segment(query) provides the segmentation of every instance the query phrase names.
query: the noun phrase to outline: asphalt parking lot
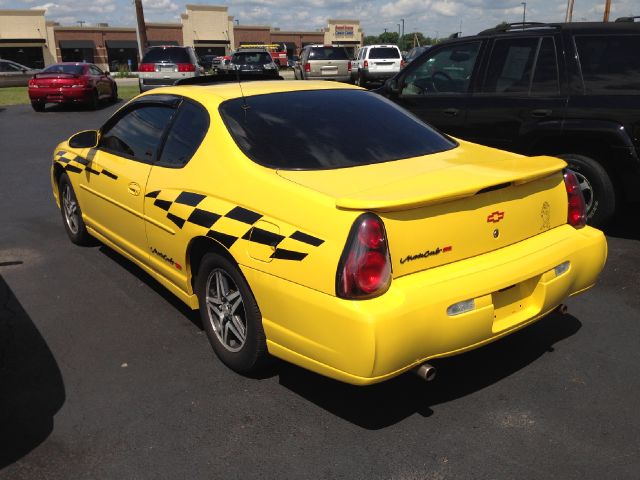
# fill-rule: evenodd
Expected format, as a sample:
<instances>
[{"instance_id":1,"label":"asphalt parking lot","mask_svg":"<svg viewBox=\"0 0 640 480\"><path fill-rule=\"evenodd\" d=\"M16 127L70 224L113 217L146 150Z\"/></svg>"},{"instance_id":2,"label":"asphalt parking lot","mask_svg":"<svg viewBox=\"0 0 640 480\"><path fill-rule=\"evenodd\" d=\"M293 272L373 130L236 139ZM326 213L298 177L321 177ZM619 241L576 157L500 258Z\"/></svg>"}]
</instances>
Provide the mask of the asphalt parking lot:
<instances>
[{"instance_id":1,"label":"asphalt parking lot","mask_svg":"<svg viewBox=\"0 0 640 480\"><path fill-rule=\"evenodd\" d=\"M569 315L553 314L524 330L480 350L436 362L439 377L428 385L410 374L366 389L348 386L280 362L258 379L234 375L216 359L196 317L146 274L102 245L82 249L69 243L50 191L49 168L54 145L78 130L98 128L117 106L95 111L53 108L40 115L27 106L0 107L0 347L0 479L260 478L435 479L638 479L640 466L640 221L635 209L625 210L608 230L609 260L597 287L569 301Z\"/></svg>"}]
</instances>

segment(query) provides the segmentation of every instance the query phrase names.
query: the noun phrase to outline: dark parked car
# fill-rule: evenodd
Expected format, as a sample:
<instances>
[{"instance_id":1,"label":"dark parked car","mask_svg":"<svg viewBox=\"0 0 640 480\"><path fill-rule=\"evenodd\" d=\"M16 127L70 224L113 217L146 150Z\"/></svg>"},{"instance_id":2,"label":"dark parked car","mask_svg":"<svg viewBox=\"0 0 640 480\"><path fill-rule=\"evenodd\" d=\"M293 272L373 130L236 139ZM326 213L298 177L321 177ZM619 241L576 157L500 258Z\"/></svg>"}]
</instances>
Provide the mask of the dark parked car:
<instances>
[{"instance_id":1,"label":"dark parked car","mask_svg":"<svg viewBox=\"0 0 640 480\"><path fill-rule=\"evenodd\" d=\"M278 68L269 52L264 49L259 49L247 48L235 52L231 58L231 71L238 71L247 74L257 74L272 75L275 77L279 76Z\"/></svg>"},{"instance_id":2,"label":"dark parked car","mask_svg":"<svg viewBox=\"0 0 640 480\"><path fill-rule=\"evenodd\" d=\"M405 66L407 65L424 53L427 50L432 47L429 45L425 45L423 46L418 46L413 48L409 51L405 57L405 62L406 62Z\"/></svg>"},{"instance_id":3,"label":"dark parked car","mask_svg":"<svg viewBox=\"0 0 640 480\"><path fill-rule=\"evenodd\" d=\"M564 158L578 176L588 209L588 219L592 224L601 225L612 216L619 201L640 201L640 24L628 21L614 23L514 24L484 31L475 36L449 40L430 48L377 91L443 131L460 138L528 155L548 154Z\"/></svg>"},{"instance_id":4,"label":"dark parked car","mask_svg":"<svg viewBox=\"0 0 640 480\"><path fill-rule=\"evenodd\" d=\"M88 63L58 63L50 66L38 73L29 81L28 92L33 109L38 112L44 111L46 103L78 103L85 104L94 109L98 107L100 101L107 100L114 102L118 100L117 86L115 81L110 76L108 72L104 72L95 65Z\"/></svg>"},{"instance_id":5,"label":"dark parked car","mask_svg":"<svg viewBox=\"0 0 640 480\"><path fill-rule=\"evenodd\" d=\"M222 57L214 55L205 55L200 58L200 64L205 71L216 71L220 65Z\"/></svg>"}]
</instances>

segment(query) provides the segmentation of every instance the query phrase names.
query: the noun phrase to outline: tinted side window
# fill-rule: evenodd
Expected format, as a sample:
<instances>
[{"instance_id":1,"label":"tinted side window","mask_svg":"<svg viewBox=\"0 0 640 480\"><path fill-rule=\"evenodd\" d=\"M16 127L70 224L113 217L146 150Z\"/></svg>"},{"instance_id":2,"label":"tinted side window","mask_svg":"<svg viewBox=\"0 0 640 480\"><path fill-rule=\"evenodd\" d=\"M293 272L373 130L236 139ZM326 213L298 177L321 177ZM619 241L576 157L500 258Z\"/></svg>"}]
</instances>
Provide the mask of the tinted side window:
<instances>
[{"instance_id":1,"label":"tinted side window","mask_svg":"<svg viewBox=\"0 0 640 480\"><path fill-rule=\"evenodd\" d=\"M415 68L411 69L405 78L402 96L426 95L445 93L466 93L468 88L481 43L474 42L465 44L458 44L440 49L422 60Z\"/></svg>"},{"instance_id":2,"label":"tinted side window","mask_svg":"<svg viewBox=\"0 0 640 480\"><path fill-rule=\"evenodd\" d=\"M575 36L575 43L580 62L586 94L599 92L609 94L630 92L637 93L640 89L640 35L626 35L588 36Z\"/></svg>"},{"instance_id":3,"label":"tinted side window","mask_svg":"<svg viewBox=\"0 0 640 480\"><path fill-rule=\"evenodd\" d=\"M145 162L150 162L154 160L164 132L175 110L169 107L153 105L146 105L137 108L127 113L114 124L102 133L99 148L114 154Z\"/></svg>"},{"instance_id":4,"label":"tinted side window","mask_svg":"<svg viewBox=\"0 0 640 480\"><path fill-rule=\"evenodd\" d=\"M492 51L482 91L490 93L524 93L528 94L532 77L532 71L539 41L539 38L514 38L510 39L499 39L495 41Z\"/></svg>"},{"instance_id":5,"label":"tinted side window","mask_svg":"<svg viewBox=\"0 0 640 480\"><path fill-rule=\"evenodd\" d=\"M187 164L195 152L199 147L207 132L209 127L209 116L205 109L198 105L185 101L181 106L174 122L168 135L158 163L159 165L171 167L182 167Z\"/></svg>"},{"instance_id":6,"label":"tinted side window","mask_svg":"<svg viewBox=\"0 0 640 480\"><path fill-rule=\"evenodd\" d=\"M542 39L536 63L534 75L531 87L531 95L558 93L559 91L558 69L555 45L553 38L547 37Z\"/></svg>"}]
</instances>

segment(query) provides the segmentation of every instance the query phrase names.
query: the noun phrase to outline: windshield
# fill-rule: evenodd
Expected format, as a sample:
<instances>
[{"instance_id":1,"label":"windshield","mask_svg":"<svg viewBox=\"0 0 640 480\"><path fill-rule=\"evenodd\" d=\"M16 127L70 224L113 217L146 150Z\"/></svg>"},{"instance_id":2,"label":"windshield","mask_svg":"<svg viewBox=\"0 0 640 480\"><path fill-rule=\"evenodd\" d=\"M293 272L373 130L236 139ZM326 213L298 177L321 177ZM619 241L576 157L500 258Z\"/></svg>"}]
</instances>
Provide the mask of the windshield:
<instances>
[{"instance_id":1,"label":"windshield","mask_svg":"<svg viewBox=\"0 0 640 480\"><path fill-rule=\"evenodd\" d=\"M239 53L235 53L232 58L232 63L236 64L251 65L261 65L271 63L272 59L269 53L263 52L241 52Z\"/></svg>"},{"instance_id":2,"label":"windshield","mask_svg":"<svg viewBox=\"0 0 640 480\"><path fill-rule=\"evenodd\" d=\"M41 72L44 73L58 73L75 74L79 75L83 73L84 69L84 65L62 64L54 65L48 67Z\"/></svg>"},{"instance_id":3,"label":"windshield","mask_svg":"<svg viewBox=\"0 0 640 480\"><path fill-rule=\"evenodd\" d=\"M454 148L457 144L437 132L405 110L379 95L361 90L331 90L288 92L254 96L229 100L221 104L220 113L238 147L252 160L269 168L292 170L309 170L332 169L379 163L430 154ZM287 132L288 140L284 142L273 140L281 137L283 130Z\"/></svg>"}]
</instances>

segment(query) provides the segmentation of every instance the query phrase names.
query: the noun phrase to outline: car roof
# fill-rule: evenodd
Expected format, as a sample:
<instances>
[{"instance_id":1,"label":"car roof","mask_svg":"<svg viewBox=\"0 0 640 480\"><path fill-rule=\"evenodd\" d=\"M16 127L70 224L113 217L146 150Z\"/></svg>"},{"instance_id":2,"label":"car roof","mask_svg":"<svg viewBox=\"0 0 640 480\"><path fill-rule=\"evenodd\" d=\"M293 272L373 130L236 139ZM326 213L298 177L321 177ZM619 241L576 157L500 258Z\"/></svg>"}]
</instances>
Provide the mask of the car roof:
<instances>
[{"instance_id":1,"label":"car roof","mask_svg":"<svg viewBox=\"0 0 640 480\"><path fill-rule=\"evenodd\" d=\"M484 30L475 35L467 37L458 37L444 42L456 41L464 38L483 37L497 35L524 35L534 33L560 31L572 31L581 32L592 31L600 33L611 33L631 31L636 32L640 31L640 23L628 21L614 22L581 22L559 23L541 23L537 22L515 23L504 25L499 25L493 28Z\"/></svg>"},{"instance_id":2,"label":"car roof","mask_svg":"<svg viewBox=\"0 0 640 480\"><path fill-rule=\"evenodd\" d=\"M158 88L146 93L139 97L156 94L170 94L183 96L197 101L203 104L220 103L227 100L258 95L274 94L298 91L360 89L359 87L339 82L329 82L321 80L303 82L292 80L263 80L259 81L228 82L211 85L188 85Z\"/></svg>"},{"instance_id":3,"label":"car roof","mask_svg":"<svg viewBox=\"0 0 640 480\"><path fill-rule=\"evenodd\" d=\"M253 47L255 48L241 48L235 51L234 54L237 53L269 53L266 49L262 48L257 48Z\"/></svg>"},{"instance_id":4,"label":"car roof","mask_svg":"<svg viewBox=\"0 0 640 480\"><path fill-rule=\"evenodd\" d=\"M362 48L398 48L397 45L389 44L375 44L373 45L368 45Z\"/></svg>"}]
</instances>

